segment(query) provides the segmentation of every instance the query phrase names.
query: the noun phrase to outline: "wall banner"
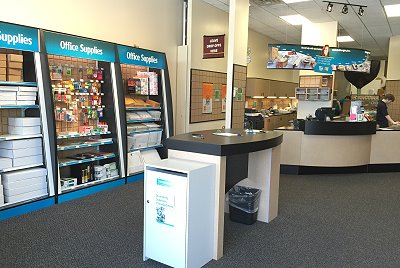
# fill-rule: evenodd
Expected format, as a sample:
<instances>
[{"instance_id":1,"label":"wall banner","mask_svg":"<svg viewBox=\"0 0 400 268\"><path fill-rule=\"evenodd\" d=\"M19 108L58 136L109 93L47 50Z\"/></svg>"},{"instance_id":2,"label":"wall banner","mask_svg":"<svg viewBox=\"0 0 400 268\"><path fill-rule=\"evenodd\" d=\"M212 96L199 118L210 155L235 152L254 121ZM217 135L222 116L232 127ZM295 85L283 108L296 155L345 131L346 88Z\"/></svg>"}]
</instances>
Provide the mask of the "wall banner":
<instances>
[{"instance_id":1,"label":"wall banner","mask_svg":"<svg viewBox=\"0 0 400 268\"><path fill-rule=\"evenodd\" d=\"M212 36L203 36L203 59L214 58L224 58L224 41L225 35L214 35Z\"/></svg>"}]
</instances>

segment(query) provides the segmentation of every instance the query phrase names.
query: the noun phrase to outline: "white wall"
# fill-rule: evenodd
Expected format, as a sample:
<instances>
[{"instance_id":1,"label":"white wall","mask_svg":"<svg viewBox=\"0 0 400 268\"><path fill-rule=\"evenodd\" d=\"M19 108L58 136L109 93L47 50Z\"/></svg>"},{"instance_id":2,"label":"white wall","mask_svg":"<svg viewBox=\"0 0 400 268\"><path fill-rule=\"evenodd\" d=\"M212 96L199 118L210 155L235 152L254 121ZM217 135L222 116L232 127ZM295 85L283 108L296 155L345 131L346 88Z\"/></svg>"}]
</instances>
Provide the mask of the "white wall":
<instances>
[{"instance_id":1,"label":"white wall","mask_svg":"<svg viewBox=\"0 0 400 268\"><path fill-rule=\"evenodd\" d=\"M269 55L268 54L268 44L279 43L275 40L270 38L259 33L249 29L248 42L248 47L251 51L250 53L251 61L248 65L247 72L247 77L252 77L268 79L298 83L298 79L299 71L289 70L273 70L271 69L267 70L266 67Z\"/></svg>"},{"instance_id":2,"label":"white wall","mask_svg":"<svg viewBox=\"0 0 400 268\"><path fill-rule=\"evenodd\" d=\"M388 61L387 77L387 80L400 80L400 36L394 36L390 38L389 46Z\"/></svg>"},{"instance_id":3,"label":"white wall","mask_svg":"<svg viewBox=\"0 0 400 268\"><path fill-rule=\"evenodd\" d=\"M61 1L39 0L35 1L29 0L19 0L15 1L2 1L1 6L0 21L8 22L67 33L131 46L136 45L140 47L166 53L172 89L173 100L175 104L176 90L176 78L177 46L181 44L182 36L182 0L123 0L113 1L107 0L87 1L77 0Z\"/></svg>"}]
</instances>

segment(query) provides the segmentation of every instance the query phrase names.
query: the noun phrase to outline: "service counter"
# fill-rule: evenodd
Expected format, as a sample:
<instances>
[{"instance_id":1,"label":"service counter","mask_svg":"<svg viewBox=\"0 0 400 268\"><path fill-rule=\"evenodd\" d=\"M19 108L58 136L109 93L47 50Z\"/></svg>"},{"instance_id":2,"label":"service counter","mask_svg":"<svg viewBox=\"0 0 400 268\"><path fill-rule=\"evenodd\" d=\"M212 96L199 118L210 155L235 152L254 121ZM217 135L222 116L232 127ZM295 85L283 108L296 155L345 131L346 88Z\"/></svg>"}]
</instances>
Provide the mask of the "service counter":
<instances>
[{"instance_id":1,"label":"service counter","mask_svg":"<svg viewBox=\"0 0 400 268\"><path fill-rule=\"evenodd\" d=\"M280 169L280 155L282 139L282 133L275 131L263 131L256 133L247 133L242 130L234 129L229 129L225 130L215 130L199 131L191 133L186 133L168 138L166 143L168 150L168 158L176 158L216 164L216 168L214 234L214 259L219 259L223 254L224 217L225 205L225 194L233 185L237 184L261 189L260 201L257 220L265 222L269 222L277 216L278 210L279 179Z\"/></svg>"},{"instance_id":2,"label":"service counter","mask_svg":"<svg viewBox=\"0 0 400 268\"><path fill-rule=\"evenodd\" d=\"M334 121L330 122L306 121L304 131L296 129L292 127L283 127L276 129L284 134L281 157L281 172L291 174L343 173L377 172L400 171L400 132L395 130L376 130L376 122L354 122Z\"/></svg>"}]
</instances>

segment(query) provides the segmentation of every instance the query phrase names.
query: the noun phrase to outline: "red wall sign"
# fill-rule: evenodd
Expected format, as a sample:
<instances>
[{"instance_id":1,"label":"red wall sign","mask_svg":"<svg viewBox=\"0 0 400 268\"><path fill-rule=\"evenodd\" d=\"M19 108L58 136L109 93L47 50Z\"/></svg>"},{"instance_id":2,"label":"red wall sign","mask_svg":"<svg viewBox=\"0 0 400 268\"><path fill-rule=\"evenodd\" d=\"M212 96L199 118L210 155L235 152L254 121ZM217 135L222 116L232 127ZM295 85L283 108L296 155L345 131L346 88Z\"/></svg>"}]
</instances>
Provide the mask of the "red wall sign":
<instances>
[{"instance_id":1,"label":"red wall sign","mask_svg":"<svg viewBox=\"0 0 400 268\"><path fill-rule=\"evenodd\" d=\"M203 36L203 59L212 58L223 58L224 56L224 39L225 35L216 35L212 36Z\"/></svg>"}]
</instances>

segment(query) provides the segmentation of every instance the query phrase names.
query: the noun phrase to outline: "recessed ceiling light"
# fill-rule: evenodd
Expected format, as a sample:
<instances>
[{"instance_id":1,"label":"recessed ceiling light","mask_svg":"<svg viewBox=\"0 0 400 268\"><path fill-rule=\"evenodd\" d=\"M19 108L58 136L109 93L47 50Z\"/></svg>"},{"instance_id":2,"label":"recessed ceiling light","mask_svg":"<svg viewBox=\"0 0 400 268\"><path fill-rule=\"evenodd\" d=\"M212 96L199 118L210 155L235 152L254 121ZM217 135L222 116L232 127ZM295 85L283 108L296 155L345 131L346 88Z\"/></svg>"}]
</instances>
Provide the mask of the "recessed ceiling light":
<instances>
[{"instance_id":1,"label":"recessed ceiling light","mask_svg":"<svg viewBox=\"0 0 400 268\"><path fill-rule=\"evenodd\" d=\"M310 23L312 22L303 16L298 14L298 15L280 16L280 18L293 25L300 25Z\"/></svg>"},{"instance_id":2,"label":"recessed ceiling light","mask_svg":"<svg viewBox=\"0 0 400 268\"><path fill-rule=\"evenodd\" d=\"M349 36L348 36L337 36L337 42L351 42L355 40L351 37Z\"/></svg>"},{"instance_id":3,"label":"recessed ceiling light","mask_svg":"<svg viewBox=\"0 0 400 268\"><path fill-rule=\"evenodd\" d=\"M397 4L393 5L386 5L384 6L386 13L387 17L399 17L400 15L400 4Z\"/></svg>"},{"instance_id":4,"label":"recessed ceiling light","mask_svg":"<svg viewBox=\"0 0 400 268\"><path fill-rule=\"evenodd\" d=\"M311 1L309 0L284 0L282 1L288 4L302 2Z\"/></svg>"}]
</instances>

